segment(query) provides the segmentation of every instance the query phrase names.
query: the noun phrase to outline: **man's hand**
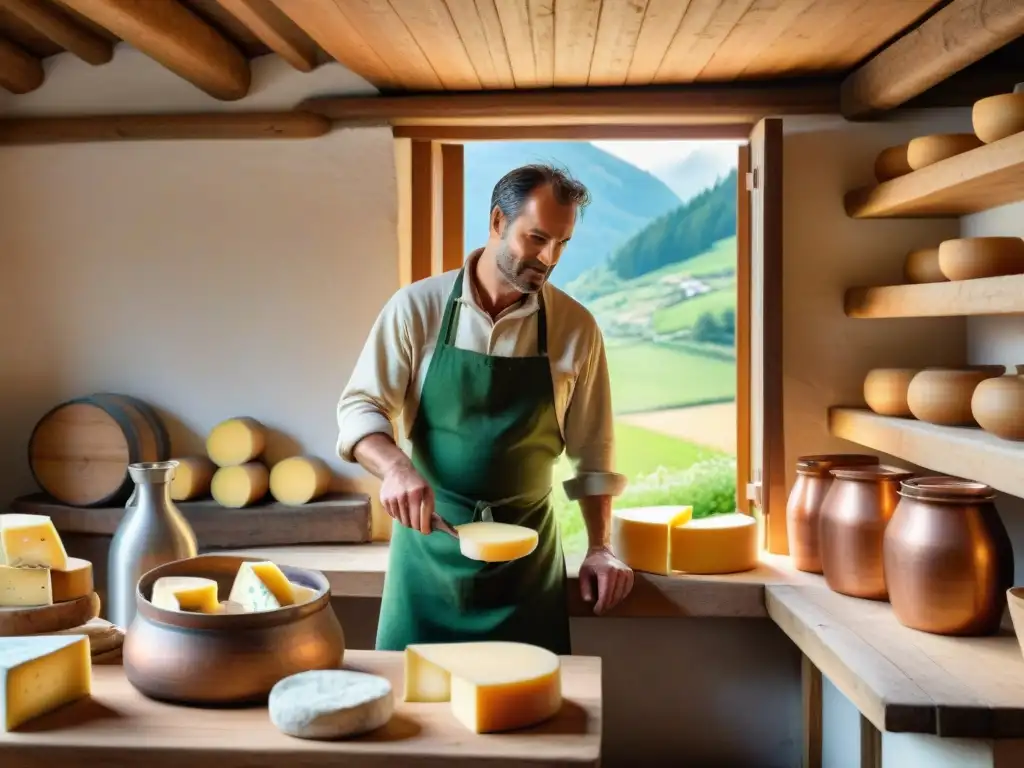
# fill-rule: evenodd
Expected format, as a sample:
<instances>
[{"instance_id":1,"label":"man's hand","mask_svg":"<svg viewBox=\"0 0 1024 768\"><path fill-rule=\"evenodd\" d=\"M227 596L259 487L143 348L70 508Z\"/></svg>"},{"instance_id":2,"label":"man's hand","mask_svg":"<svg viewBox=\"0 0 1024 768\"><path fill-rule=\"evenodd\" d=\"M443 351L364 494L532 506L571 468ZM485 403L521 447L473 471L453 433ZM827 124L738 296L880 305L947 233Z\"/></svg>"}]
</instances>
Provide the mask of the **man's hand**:
<instances>
[{"instance_id":1,"label":"man's hand","mask_svg":"<svg viewBox=\"0 0 1024 768\"><path fill-rule=\"evenodd\" d=\"M434 509L434 496L431 488L411 463L407 461L398 461L383 475L380 497L381 503L389 515L403 525L428 535L431 531L431 520Z\"/></svg>"},{"instance_id":2,"label":"man's hand","mask_svg":"<svg viewBox=\"0 0 1024 768\"><path fill-rule=\"evenodd\" d=\"M584 600L589 603L594 601L596 584L596 602L594 606L594 613L600 615L612 609L630 593L634 582L634 575L631 569L615 557L607 547L591 547L581 565L579 575L581 594Z\"/></svg>"}]
</instances>

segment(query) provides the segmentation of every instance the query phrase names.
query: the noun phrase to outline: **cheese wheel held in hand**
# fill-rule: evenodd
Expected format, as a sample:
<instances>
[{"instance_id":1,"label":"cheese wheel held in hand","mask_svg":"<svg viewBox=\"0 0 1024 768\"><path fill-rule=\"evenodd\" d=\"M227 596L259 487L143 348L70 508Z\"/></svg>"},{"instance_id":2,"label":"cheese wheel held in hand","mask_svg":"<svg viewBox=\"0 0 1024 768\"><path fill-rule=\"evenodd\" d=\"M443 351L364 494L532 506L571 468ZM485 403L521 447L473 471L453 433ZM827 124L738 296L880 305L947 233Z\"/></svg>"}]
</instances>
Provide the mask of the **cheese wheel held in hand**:
<instances>
[{"instance_id":1,"label":"cheese wheel held in hand","mask_svg":"<svg viewBox=\"0 0 1024 768\"><path fill-rule=\"evenodd\" d=\"M474 522L454 527L458 533L461 552L465 557L486 562L503 562L522 558L533 552L538 543L538 535L535 530L522 526L493 522Z\"/></svg>"}]
</instances>

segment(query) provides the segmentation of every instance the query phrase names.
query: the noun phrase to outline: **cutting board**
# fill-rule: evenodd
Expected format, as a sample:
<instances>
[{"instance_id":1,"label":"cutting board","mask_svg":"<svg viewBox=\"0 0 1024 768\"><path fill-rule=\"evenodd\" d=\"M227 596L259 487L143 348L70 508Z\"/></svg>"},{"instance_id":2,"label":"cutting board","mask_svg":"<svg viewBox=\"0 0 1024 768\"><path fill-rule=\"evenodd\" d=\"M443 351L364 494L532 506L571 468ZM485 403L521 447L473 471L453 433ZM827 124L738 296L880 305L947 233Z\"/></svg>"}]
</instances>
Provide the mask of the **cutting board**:
<instances>
[{"instance_id":1,"label":"cutting board","mask_svg":"<svg viewBox=\"0 0 1024 768\"><path fill-rule=\"evenodd\" d=\"M207 499L175 503L194 529L200 550L305 544L365 543L371 541L371 511L369 495L352 493L333 493L301 506L288 506L271 500L241 509L224 508L212 499ZM61 534L113 535L125 513L124 507L81 508L64 505L44 494L40 493L16 498L10 505L12 512L47 515Z\"/></svg>"}]
</instances>

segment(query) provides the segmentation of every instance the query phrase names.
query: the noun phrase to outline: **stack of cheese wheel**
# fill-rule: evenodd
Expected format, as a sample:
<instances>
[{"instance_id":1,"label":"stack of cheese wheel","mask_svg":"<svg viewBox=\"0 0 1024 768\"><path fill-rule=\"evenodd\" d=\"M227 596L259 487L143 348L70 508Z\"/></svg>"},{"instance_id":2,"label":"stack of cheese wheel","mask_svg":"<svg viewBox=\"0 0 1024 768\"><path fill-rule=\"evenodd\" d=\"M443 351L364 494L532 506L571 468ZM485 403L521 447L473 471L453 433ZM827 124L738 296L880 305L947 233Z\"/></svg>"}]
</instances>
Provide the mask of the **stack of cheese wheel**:
<instances>
[{"instance_id":1,"label":"stack of cheese wheel","mask_svg":"<svg viewBox=\"0 0 1024 768\"><path fill-rule=\"evenodd\" d=\"M298 506L311 502L326 493L330 487L332 476L329 466L320 458L308 456L294 456L285 459L274 465L270 473L269 483L271 495L280 503L293 506Z\"/></svg>"},{"instance_id":2,"label":"stack of cheese wheel","mask_svg":"<svg viewBox=\"0 0 1024 768\"><path fill-rule=\"evenodd\" d=\"M213 497L222 507L241 508L257 503L266 496L269 486L269 470L261 460L266 446L266 428L258 420L248 417L234 417L221 422L214 427L209 434L206 442L207 456L218 467L211 477L210 490Z\"/></svg>"},{"instance_id":3,"label":"stack of cheese wheel","mask_svg":"<svg viewBox=\"0 0 1024 768\"><path fill-rule=\"evenodd\" d=\"M740 513L733 513L693 519L691 506L661 506L612 510L612 551L618 558L635 570L666 575L678 571L694 574L721 574L753 570L758 563L757 523L753 517Z\"/></svg>"}]
</instances>

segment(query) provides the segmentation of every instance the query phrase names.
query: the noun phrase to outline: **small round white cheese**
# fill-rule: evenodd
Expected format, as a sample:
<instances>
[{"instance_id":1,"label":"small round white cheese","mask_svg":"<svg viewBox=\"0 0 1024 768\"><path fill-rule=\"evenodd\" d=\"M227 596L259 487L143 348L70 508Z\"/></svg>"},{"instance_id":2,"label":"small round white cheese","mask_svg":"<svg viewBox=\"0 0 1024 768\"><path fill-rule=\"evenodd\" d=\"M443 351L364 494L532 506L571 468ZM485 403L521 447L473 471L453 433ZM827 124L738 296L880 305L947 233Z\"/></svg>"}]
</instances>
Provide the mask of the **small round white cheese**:
<instances>
[{"instance_id":1,"label":"small round white cheese","mask_svg":"<svg viewBox=\"0 0 1024 768\"><path fill-rule=\"evenodd\" d=\"M388 680L380 676L348 670L312 670L293 675L279 681L270 691L268 705L271 722L281 731L294 737L310 739L333 739L365 733L386 724L392 716L394 705L392 686Z\"/></svg>"}]
</instances>

